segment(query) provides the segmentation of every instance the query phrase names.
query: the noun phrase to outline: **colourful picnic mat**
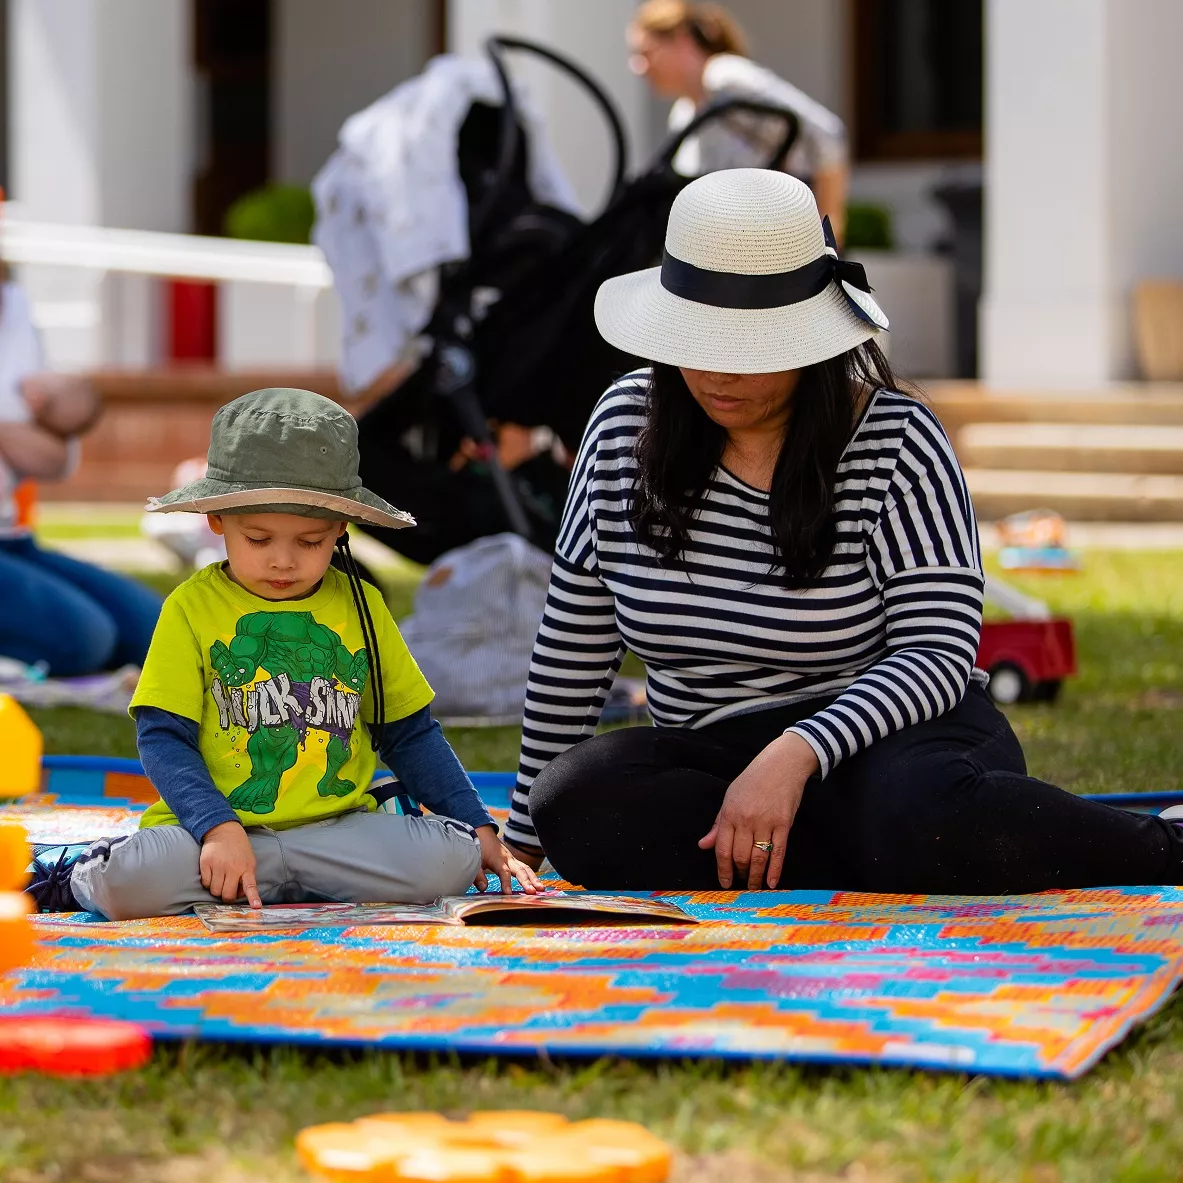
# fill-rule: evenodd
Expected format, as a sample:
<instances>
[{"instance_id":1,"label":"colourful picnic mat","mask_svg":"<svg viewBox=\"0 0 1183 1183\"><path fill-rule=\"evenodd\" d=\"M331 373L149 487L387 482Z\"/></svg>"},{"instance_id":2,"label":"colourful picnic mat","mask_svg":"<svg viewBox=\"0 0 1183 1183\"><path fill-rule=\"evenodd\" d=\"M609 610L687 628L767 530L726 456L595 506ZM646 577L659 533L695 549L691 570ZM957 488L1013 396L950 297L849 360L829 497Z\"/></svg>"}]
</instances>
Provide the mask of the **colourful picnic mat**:
<instances>
[{"instance_id":1,"label":"colourful picnic mat","mask_svg":"<svg viewBox=\"0 0 1183 1183\"><path fill-rule=\"evenodd\" d=\"M838 892L666 893L703 922L695 927L514 929L411 926L313 930L299 934L213 935L191 917L108 924L78 914L37 918L43 942L34 965L0 979L0 1009L5 1013L69 1012L135 1019L159 1037L379 1046L387 1049L666 1057L713 1056L943 1067L990 1074L1059 1077L1078 1076L1163 1004L1183 974L1183 889L1114 888L1001 898L899 897ZM146 789L131 761L115 767L101 760L88 765L49 762L41 795L0 809L36 821L43 841L60 819L60 841L94 823L133 823ZM491 806L505 808L511 777L477 773L478 787Z\"/></svg>"},{"instance_id":2,"label":"colourful picnic mat","mask_svg":"<svg viewBox=\"0 0 1183 1183\"><path fill-rule=\"evenodd\" d=\"M67 756L44 758L40 791L17 801L0 799L0 821L17 821L25 825L31 843L50 845L83 843L133 832L138 826L139 813L157 797L137 761L104 757Z\"/></svg>"},{"instance_id":3,"label":"colourful picnic mat","mask_svg":"<svg viewBox=\"0 0 1183 1183\"><path fill-rule=\"evenodd\" d=\"M214 936L191 917L107 924L70 914L38 920L43 943L33 966L0 979L0 1010L9 1015L61 1011L135 1019L159 1037L379 1046L387 1049L660 1057L719 1056L943 1067L990 1074L1071 1077L1081 1074L1163 1003L1179 980L1183 961L1183 890L1126 888L991 899L875 896L830 892L704 893L671 896L704 922L696 927L533 929L408 926L310 930L302 934Z\"/></svg>"}]
</instances>

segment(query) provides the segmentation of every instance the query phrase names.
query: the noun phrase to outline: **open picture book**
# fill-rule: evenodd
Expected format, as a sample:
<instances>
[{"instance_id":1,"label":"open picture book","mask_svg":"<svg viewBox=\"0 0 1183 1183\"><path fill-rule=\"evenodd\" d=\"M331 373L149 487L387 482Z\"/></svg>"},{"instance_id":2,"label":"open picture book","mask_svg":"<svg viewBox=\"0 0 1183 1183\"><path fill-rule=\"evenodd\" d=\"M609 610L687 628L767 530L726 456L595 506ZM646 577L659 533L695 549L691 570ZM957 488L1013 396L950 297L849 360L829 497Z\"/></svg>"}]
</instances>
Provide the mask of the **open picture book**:
<instances>
[{"instance_id":1,"label":"open picture book","mask_svg":"<svg viewBox=\"0 0 1183 1183\"><path fill-rule=\"evenodd\" d=\"M415 924L459 925L486 924L517 925L625 924L648 923L696 924L696 920L674 903L648 897L551 890L533 896L518 892L511 895L492 893L444 897L430 904L323 903L269 905L257 910L245 905L203 904L193 907L196 915L210 931L222 933L302 930L316 927Z\"/></svg>"}]
</instances>

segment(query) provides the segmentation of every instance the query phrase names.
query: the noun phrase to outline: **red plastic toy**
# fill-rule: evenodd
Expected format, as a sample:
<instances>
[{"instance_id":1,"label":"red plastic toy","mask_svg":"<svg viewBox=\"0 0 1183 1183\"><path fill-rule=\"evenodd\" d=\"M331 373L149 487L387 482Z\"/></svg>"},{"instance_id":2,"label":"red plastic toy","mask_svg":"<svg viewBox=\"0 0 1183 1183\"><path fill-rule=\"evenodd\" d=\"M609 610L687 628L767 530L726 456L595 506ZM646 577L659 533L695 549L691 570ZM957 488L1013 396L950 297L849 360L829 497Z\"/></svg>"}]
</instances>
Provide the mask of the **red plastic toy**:
<instances>
[{"instance_id":1,"label":"red plastic toy","mask_svg":"<svg viewBox=\"0 0 1183 1183\"><path fill-rule=\"evenodd\" d=\"M135 1024L122 1021L49 1015L24 1017L0 1017L0 1073L34 1071L57 1075L101 1075L141 1067L151 1056L151 1039L147 1032Z\"/></svg>"},{"instance_id":2,"label":"red plastic toy","mask_svg":"<svg viewBox=\"0 0 1183 1183\"><path fill-rule=\"evenodd\" d=\"M1051 702L1056 698L1063 679L1077 673L1074 639L1071 622L1065 619L1017 620L983 623L976 665L991 675L989 690L995 701L1002 704L1038 701Z\"/></svg>"}]
</instances>

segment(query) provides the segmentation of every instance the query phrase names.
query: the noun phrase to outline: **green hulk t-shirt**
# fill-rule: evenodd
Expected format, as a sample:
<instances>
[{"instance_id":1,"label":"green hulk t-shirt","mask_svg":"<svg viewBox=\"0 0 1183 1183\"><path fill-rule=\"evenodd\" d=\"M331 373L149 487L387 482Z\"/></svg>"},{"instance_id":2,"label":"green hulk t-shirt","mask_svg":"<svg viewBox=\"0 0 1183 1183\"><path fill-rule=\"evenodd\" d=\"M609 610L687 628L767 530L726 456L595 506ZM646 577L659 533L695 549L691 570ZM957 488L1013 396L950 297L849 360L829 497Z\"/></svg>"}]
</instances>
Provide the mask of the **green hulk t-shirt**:
<instances>
[{"instance_id":1,"label":"green hulk t-shirt","mask_svg":"<svg viewBox=\"0 0 1183 1183\"><path fill-rule=\"evenodd\" d=\"M300 600L268 601L245 591L216 564L197 572L166 598L130 708L158 707L199 723L199 749L216 787L226 796L243 824L285 828L377 805L368 790L377 764L365 723L373 720L372 663L365 647L358 611L345 576L331 567L317 592ZM378 590L364 585L380 653L387 720L403 718L429 704L434 694L406 646ZM144 813L141 827L178 823L162 800Z\"/></svg>"}]
</instances>

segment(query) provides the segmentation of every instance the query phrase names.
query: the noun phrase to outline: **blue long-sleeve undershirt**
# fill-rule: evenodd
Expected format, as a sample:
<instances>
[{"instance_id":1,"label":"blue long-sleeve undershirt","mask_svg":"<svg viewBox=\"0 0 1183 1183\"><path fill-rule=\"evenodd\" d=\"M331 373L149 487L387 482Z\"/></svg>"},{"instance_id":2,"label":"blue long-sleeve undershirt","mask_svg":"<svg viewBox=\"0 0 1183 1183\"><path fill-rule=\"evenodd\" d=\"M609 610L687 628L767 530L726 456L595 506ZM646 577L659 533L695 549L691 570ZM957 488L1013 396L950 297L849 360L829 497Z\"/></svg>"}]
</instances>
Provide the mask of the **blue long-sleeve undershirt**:
<instances>
[{"instance_id":1,"label":"blue long-sleeve undershirt","mask_svg":"<svg viewBox=\"0 0 1183 1183\"><path fill-rule=\"evenodd\" d=\"M199 723L169 711L147 706L136 709L137 746L145 772L182 827L199 842L216 826L239 818L214 784L199 750ZM404 791L432 812L457 819L475 828L494 824L428 706L402 719L385 723L377 733L378 754L397 777Z\"/></svg>"}]
</instances>

